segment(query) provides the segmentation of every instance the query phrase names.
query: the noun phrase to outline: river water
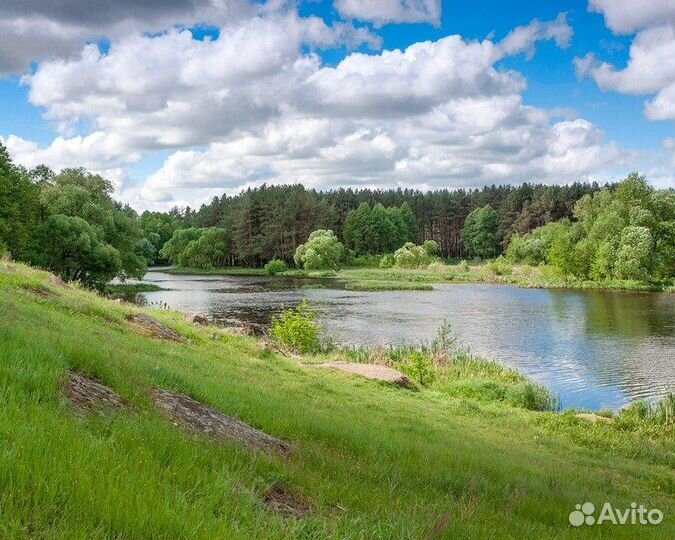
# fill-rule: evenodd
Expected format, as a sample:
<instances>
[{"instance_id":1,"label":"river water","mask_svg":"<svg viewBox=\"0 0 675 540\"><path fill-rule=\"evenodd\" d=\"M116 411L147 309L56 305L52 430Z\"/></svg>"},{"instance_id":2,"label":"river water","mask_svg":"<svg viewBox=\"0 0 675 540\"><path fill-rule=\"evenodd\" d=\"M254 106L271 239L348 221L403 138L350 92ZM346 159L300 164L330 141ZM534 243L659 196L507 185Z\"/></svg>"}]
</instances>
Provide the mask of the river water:
<instances>
[{"instance_id":1,"label":"river water","mask_svg":"<svg viewBox=\"0 0 675 540\"><path fill-rule=\"evenodd\" d=\"M618 292L593 290L526 289L502 285L480 284L433 284L434 291L401 291L365 292L347 291L336 281L270 277L209 276L179 276L151 270L143 280L167 289L141 295L149 305L164 305L182 311L205 314L215 319L268 323L273 314L307 299L317 311L325 332L338 343L356 345L416 343L431 340L444 320L449 321L458 337L477 355L500 361L548 387L560 396L563 408L617 409L636 399L654 400L675 389L675 294Z\"/></svg>"}]
</instances>

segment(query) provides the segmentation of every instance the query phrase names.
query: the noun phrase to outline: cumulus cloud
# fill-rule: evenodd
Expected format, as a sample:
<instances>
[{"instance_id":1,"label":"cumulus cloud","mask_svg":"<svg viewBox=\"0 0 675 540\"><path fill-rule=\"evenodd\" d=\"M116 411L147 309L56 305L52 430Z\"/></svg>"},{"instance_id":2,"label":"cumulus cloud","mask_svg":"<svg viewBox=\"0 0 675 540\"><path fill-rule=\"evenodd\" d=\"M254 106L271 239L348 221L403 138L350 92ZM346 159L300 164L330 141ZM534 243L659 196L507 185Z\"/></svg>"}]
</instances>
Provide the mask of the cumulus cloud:
<instances>
[{"instance_id":1,"label":"cumulus cloud","mask_svg":"<svg viewBox=\"0 0 675 540\"><path fill-rule=\"evenodd\" d=\"M65 3L43 0L4 0L0 5L0 74L23 72L29 68L31 62L45 59L66 57L77 52L85 40L96 40L103 37L114 38L138 32L160 32L175 25L191 26L200 24L217 25L234 22L262 11L275 9L276 1L265 7L250 3L246 0L152 0L140 2L133 0L69 0Z\"/></svg>"},{"instance_id":2,"label":"cumulus cloud","mask_svg":"<svg viewBox=\"0 0 675 540\"><path fill-rule=\"evenodd\" d=\"M590 7L604 14L607 25L616 33L637 33L630 47L628 64L622 70L609 63L600 61L591 53L582 58L574 59L578 75L591 77L603 90L619 92L624 94L654 96L646 102L644 112L648 119L655 120L675 120L675 3L671 0L657 0L645 3L616 0L592 0Z\"/></svg>"},{"instance_id":3,"label":"cumulus cloud","mask_svg":"<svg viewBox=\"0 0 675 540\"><path fill-rule=\"evenodd\" d=\"M173 151L160 168L143 181L122 186L122 198L139 206L161 207L186 201L202 201L212 195L262 183L301 182L311 187L362 186L471 187L487 183L531 181L567 182L619 165L632 157L604 139L601 130L585 120L523 104L526 81L520 73L499 66L501 60L517 54L533 55L536 42L551 39L565 48L573 35L564 15L550 22L536 21L513 30L502 41L468 41L457 35L415 44L403 50L387 50L377 54L351 53L335 66L324 65L315 49L365 43L374 48L380 44L370 32L342 21L329 25L319 18L300 18L294 9L278 9L220 25L218 38L199 41L188 30L173 29L155 36L134 34L114 39L105 54L93 45L85 46L75 58L44 61L23 81L30 86L30 99L61 132L51 146L43 148L18 138L6 139L10 152L28 167L44 161L53 166L82 165L98 170L117 171L147 153L169 149Z\"/></svg>"},{"instance_id":4,"label":"cumulus cloud","mask_svg":"<svg viewBox=\"0 0 675 540\"><path fill-rule=\"evenodd\" d=\"M440 24L441 10L441 0L336 0L334 4L339 13L346 17L372 22L376 25L380 26L391 23L430 23L436 25Z\"/></svg>"},{"instance_id":5,"label":"cumulus cloud","mask_svg":"<svg viewBox=\"0 0 675 540\"><path fill-rule=\"evenodd\" d=\"M675 3L671 0L650 0L646 1L624 0L589 0L589 10L603 14L608 27L617 34L630 34L649 27L671 24L675 25Z\"/></svg>"}]
</instances>

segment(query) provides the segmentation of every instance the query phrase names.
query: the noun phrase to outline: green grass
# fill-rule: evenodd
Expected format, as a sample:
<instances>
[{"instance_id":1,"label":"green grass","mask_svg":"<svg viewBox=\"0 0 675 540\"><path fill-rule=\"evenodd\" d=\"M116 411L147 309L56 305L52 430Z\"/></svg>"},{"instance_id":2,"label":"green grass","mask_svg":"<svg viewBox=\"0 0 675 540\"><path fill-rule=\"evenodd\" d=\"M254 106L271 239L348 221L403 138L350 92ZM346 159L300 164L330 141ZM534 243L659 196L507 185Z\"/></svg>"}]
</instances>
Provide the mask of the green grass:
<instances>
[{"instance_id":1,"label":"green grass","mask_svg":"<svg viewBox=\"0 0 675 540\"><path fill-rule=\"evenodd\" d=\"M177 267L172 267L162 270L162 272L178 275L231 275L254 276L264 276L268 275L264 268L234 267L223 267L201 268Z\"/></svg>"},{"instance_id":2,"label":"green grass","mask_svg":"<svg viewBox=\"0 0 675 540\"><path fill-rule=\"evenodd\" d=\"M473 263L469 266L435 263L426 268L413 269L393 268L384 269L378 268L350 267L336 271L310 271L291 269L276 275L290 277L333 278L342 280L363 282L368 281L417 283L484 283L507 284L529 288L598 289L655 292L675 292L672 282L654 283L626 280L617 280L595 281L564 277L556 274L548 267L533 267L526 265L511 265L509 273L498 275L488 260L480 263ZM214 275L267 275L263 268L250 268L232 267L205 269L182 268L176 267L164 271L175 274Z\"/></svg>"},{"instance_id":3,"label":"green grass","mask_svg":"<svg viewBox=\"0 0 675 540\"><path fill-rule=\"evenodd\" d=\"M183 539L387 539L672 538L675 533L675 442L672 429L649 430L618 424L589 424L567 413L532 412L497 401L450 392L440 386L413 392L306 365L269 351L254 339L233 335L221 328L193 326L181 313L147 310L114 303L82 289L50 287L47 273L0 261L0 539ZM254 454L236 444L223 444L185 433L158 414L147 396L153 386L179 391L294 444L298 450L286 459ZM61 394L61 384L68 369L83 371L115 389L130 405L134 412L77 417ZM607 526L573 529L567 519L575 504L585 501L628 507L632 501L663 510L666 519L660 526ZM267 486L279 482L311 499L314 512L302 519L286 518L266 510L261 497ZM148 312L188 339L184 344L156 340L136 333L124 318L129 312ZM457 381L472 379L457 371ZM490 381L489 367L479 376Z\"/></svg>"},{"instance_id":4,"label":"green grass","mask_svg":"<svg viewBox=\"0 0 675 540\"><path fill-rule=\"evenodd\" d=\"M416 282L394 281L361 280L363 281L346 282L344 289L356 291L403 291L407 290L426 291L430 291L434 289L430 284Z\"/></svg>"},{"instance_id":5,"label":"green grass","mask_svg":"<svg viewBox=\"0 0 675 540\"><path fill-rule=\"evenodd\" d=\"M163 288L157 285L148 283L136 283L132 284L127 283L123 284L107 284L102 292L107 296L113 298L133 299L138 294L144 292L154 292L164 290Z\"/></svg>"}]
</instances>

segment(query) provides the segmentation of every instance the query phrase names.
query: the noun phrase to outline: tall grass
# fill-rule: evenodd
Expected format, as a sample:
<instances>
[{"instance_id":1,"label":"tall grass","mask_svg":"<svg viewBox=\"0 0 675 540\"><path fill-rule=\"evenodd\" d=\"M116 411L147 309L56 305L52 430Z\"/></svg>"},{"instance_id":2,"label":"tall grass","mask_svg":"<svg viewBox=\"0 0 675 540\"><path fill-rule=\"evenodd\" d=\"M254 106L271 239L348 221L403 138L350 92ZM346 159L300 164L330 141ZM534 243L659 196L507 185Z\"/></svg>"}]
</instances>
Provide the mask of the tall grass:
<instances>
[{"instance_id":1,"label":"tall grass","mask_svg":"<svg viewBox=\"0 0 675 540\"><path fill-rule=\"evenodd\" d=\"M0 537L4 540L73 539L384 540L515 538L573 539L595 534L570 528L568 514L580 500L610 501L623 507L635 500L664 512L665 522L657 527L614 527L604 535L620 539L672 537L675 510L674 443L672 431L635 432L615 424L585 424L568 414L538 413L444 391L440 379L421 392L410 392L283 358L254 339L235 335L222 328L194 326L183 314L117 304L77 287L60 288L49 285L47 273L0 261ZM294 444L295 451L287 458L256 454L235 443L222 443L182 431L157 412L147 394L155 386L179 392ZM118 392L129 406L128 412L76 415L61 391L68 370L82 371ZM265 491L279 484L312 502L310 514L300 519L277 513L265 504ZM164 342L138 332L125 316L144 311L184 337L186 343ZM459 380L516 377L486 363L479 365L454 359L450 365Z\"/></svg>"}]
</instances>

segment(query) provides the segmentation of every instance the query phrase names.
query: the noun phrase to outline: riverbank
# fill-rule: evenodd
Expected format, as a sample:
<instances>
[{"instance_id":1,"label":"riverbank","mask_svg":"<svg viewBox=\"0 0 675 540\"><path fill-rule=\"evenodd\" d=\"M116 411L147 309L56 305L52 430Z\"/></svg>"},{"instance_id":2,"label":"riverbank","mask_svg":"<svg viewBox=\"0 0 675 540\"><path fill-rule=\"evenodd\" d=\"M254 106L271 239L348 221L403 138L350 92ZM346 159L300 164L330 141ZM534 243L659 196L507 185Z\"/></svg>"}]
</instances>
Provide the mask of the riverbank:
<instances>
[{"instance_id":1,"label":"riverbank","mask_svg":"<svg viewBox=\"0 0 675 540\"><path fill-rule=\"evenodd\" d=\"M575 413L535 412L510 404L487 390L508 382L508 375L457 369L451 393L433 386L413 391L306 364L325 358L288 358L263 342L216 326L197 326L180 313L115 303L80 288L50 283L49 274L4 261L0 269L0 313L0 343L4 361L0 373L0 431L5 442L0 457L0 529L7 538L187 538L270 539L293 538L416 539L427 538L577 538L591 535L593 528L574 529L567 518L577 503L588 501L627 509L633 501L661 510L665 517L659 526L612 527L612 538L664 538L675 531L675 439L672 430L640 422L638 417L593 422L575 417ZM289 444L288 455L257 453L236 443L225 443L184 432L154 405L155 388L180 393L253 426ZM124 404L123 410L76 413L62 391L68 372L84 373L117 393ZM144 315L169 328L176 339L158 339L138 315Z\"/></svg>"},{"instance_id":2,"label":"riverbank","mask_svg":"<svg viewBox=\"0 0 675 540\"><path fill-rule=\"evenodd\" d=\"M527 288L620 290L642 292L664 292L675 293L675 286L671 283L651 283L627 280L596 281L567 278L557 275L547 266L512 265L488 261L480 264L455 264L433 263L427 268L412 269L348 267L336 271L328 270L311 271L292 269L275 275L283 277L302 277L332 279L354 282L376 281L380 282L441 283L481 283L504 284ZM268 275L263 268L230 267L201 269L192 268L172 267L162 271L178 275L206 275L261 276Z\"/></svg>"}]
</instances>

